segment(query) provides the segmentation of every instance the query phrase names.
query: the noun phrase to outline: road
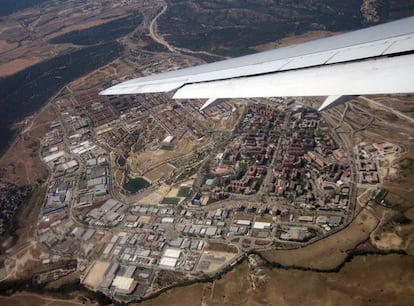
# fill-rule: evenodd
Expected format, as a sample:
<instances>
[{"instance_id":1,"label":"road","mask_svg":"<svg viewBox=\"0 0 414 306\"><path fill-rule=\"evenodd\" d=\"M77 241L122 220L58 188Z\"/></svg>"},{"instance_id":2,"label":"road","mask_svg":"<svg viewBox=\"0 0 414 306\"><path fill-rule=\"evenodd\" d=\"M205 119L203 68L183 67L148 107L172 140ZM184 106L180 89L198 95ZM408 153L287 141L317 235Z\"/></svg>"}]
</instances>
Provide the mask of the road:
<instances>
[{"instance_id":1,"label":"road","mask_svg":"<svg viewBox=\"0 0 414 306\"><path fill-rule=\"evenodd\" d=\"M348 108L346 105L342 113L337 109L333 109L339 113L339 121L348 127L349 131L340 133L336 131L339 127L339 125L335 125L335 122L338 118L332 115L332 112L323 112L322 115L331 128L331 134L335 140L345 151L349 161L349 166L351 171L350 190L349 196L350 202L350 210L352 213L348 216L344 222L346 224L350 224L354 218L355 214L357 191L357 182L358 184L357 171L356 160L354 155L355 139L355 130L349 123L344 120L347 112L348 112Z\"/></svg>"},{"instance_id":2,"label":"road","mask_svg":"<svg viewBox=\"0 0 414 306\"><path fill-rule=\"evenodd\" d=\"M149 28L150 35L153 40L162 45L166 47L170 52L174 53L178 53L178 51L167 42L163 39L163 37L158 35L157 26L157 20L160 16L164 14L168 7L168 6L165 2L163 7L161 11L154 17L150 23Z\"/></svg>"},{"instance_id":3,"label":"road","mask_svg":"<svg viewBox=\"0 0 414 306\"><path fill-rule=\"evenodd\" d=\"M388 111L394 114L400 118L408 121L412 123L414 123L414 119L396 110L391 107L386 106L372 99L368 98L364 96L361 96L360 98L368 102L373 104L381 109Z\"/></svg>"},{"instance_id":4,"label":"road","mask_svg":"<svg viewBox=\"0 0 414 306\"><path fill-rule=\"evenodd\" d=\"M226 57L211 53L204 51L194 51L189 49L177 47L175 47L171 45L158 33L157 22L158 18L165 13L168 8L168 3L164 2L162 9L151 21L149 27L149 31L150 35L153 40L167 48L170 52L175 53L181 54L183 53L198 54L202 54L214 57L216 57L224 59L228 59L228 57Z\"/></svg>"}]
</instances>

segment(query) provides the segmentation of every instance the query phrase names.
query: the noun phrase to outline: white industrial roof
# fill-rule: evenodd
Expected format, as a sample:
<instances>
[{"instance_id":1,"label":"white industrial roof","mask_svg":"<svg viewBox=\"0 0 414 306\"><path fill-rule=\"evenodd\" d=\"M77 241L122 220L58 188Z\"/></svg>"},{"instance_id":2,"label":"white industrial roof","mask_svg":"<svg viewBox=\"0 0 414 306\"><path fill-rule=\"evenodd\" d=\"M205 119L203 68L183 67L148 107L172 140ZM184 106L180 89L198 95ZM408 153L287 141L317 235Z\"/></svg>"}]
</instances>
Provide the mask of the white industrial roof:
<instances>
[{"instance_id":1,"label":"white industrial roof","mask_svg":"<svg viewBox=\"0 0 414 306\"><path fill-rule=\"evenodd\" d=\"M166 249L164 253L164 257L176 258L178 259L180 257L181 253L181 251L177 249L167 248L169 249Z\"/></svg>"},{"instance_id":2,"label":"white industrial roof","mask_svg":"<svg viewBox=\"0 0 414 306\"><path fill-rule=\"evenodd\" d=\"M262 229L269 228L271 225L271 223L267 222L254 222L253 227L255 229Z\"/></svg>"},{"instance_id":3,"label":"white industrial roof","mask_svg":"<svg viewBox=\"0 0 414 306\"><path fill-rule=\"evenodd\" d=\"M162 257L160 261L160 265L168 267L175 267L177 263L178 259L169 257Z\"/></svg>"},{"instance_id":4,"label":"white industrial roof","mask_svg":"<svg viewBox=\"0 0 414 306\"><path fill-rule=\"evenodd\" d=\"M78 164L78 162L76 160L72 160L70 161L63 164L62 163L62 167L66 170L77 166Z\"/></svg>"},{"instance_id":5,"label":"white industrial roof","mask_svg":"<svg viewBox=\"0 0 414 306\"><path fill-rule=\"evenodd\" d=\"M237 220L236 224L239 225L241 225L250 226L251 222L250 220Z\"/></svg>"},{"instance_id":6,"label":"white industrial roof","mask_svg":"<svg viewBox=\"0 0 414 306\"><path fill-rule=\"evenodd\" d=\"M132 278L120 276L118 276L113 280L112 285L114 286L121 290L128 290L131 286L135 280Z\"/></svg>"},{"instance_id":7,"label":"white industrial roof","mask_svg":"<svg viewBox=\"0 0 414 306\"><path fill-rule=\"evenodd\" d=\"M174 138L174 136L170 135L166 137L165 138L163 141L165 143L170 143Z\"/></svg>"},{"instance_id":8,"label":"white industrial roof","mask_svg":"<svg viewBox=\"0 0 414 306\"><path fill-rule=\"evenodd\" d=\"M64 151L59 151L57 152L44 157L43 159L46 163L50 163L49 162L61 157L64 156Z\"/></svg>"},{"instance_id":9,"label":"white industrial roof","mask_svg":"<svg viewBox=\"0 0 414 306\"><path fill-rule=\"evenodd\" d=\"M161 223L172 223L174 222L174 218L170 217L164 217L161 219Z\"/></svg>"}]
</instances>

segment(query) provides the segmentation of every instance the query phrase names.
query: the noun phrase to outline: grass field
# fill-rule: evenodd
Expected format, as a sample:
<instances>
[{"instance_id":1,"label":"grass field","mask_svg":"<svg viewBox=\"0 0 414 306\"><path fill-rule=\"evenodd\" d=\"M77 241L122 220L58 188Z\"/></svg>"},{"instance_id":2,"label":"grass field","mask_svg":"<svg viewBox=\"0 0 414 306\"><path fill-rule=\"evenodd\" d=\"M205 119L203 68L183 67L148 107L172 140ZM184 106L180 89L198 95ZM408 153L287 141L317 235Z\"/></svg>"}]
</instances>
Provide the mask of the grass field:
<instances>
[{"instance_id":1,"label":"grass field","mask_svg":"<svg viewBox=\"0 0 414 306\"><path fill-rule=\"evenodd\" d=\"M192 189L190 188L192 187L183 186L182 188L181 186L178 192L177 197L182 197L189 198L191 194Z\"/></svg>"},{"instance_id":2,"label":"grass field","mask_svg":"<svg viewBox=\"0 0 414 306\"><path fill-rule=\"evenodd\" d=\"M161 205L162 204L177 205L180 201L180 198L172 197L166 197L161 201Z\"/></svg>"}]
</instances>

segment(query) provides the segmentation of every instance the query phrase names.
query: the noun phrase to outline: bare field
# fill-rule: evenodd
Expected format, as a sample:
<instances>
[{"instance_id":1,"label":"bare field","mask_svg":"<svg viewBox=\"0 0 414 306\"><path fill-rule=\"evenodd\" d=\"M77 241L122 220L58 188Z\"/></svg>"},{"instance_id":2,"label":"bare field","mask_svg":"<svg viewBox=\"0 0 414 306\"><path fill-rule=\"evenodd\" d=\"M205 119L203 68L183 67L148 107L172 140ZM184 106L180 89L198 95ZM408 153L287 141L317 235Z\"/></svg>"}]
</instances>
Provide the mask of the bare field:
<instances>
[{"instance_id":1,"label":"bare field","mask_svg":"<svg viewBox=\"0 0 414 306\"><path fill-rule=\"evenodd\" d=\"M14 143L10 146L8 150L0 159L0 168L4 174L3 176L13 183L20 184L35 184L38 179L46 179L48 175L48 169L40 160L38 154L39 146L37 138L44 134L48 129L48 123L55 118L55 114L51 106L49 105L41 110L16 139Z\"/></svg>"},{"instance_id":2,"label":"bare field","mask_svg":"<svg viewBox=\"0 0 414 306\"><path fill-rule=\"evenodd\" d=\"M172 187L168 185L163 184L153 192L139 200L138 202L137 200L137 204L156 204L161 202L163 198L167 196L167 195L170 191Z\"/></svg>"},{"instance_id":3,"label":"bare field","mask_svg":"<svg viewBox=\"0 0 414 306\"><path fill-rule=\"evenodd\" d=\"M169 176L175 169L175 167L168 163L164 164L162 164L162 165L142 175L152 183L156 181L157 181L163 177Z\"/></svg>"},{"instance_id":4,"label":"bare field","mask_svg":"<svg viewBox=\"0 0 414 306\"><path fill-rule=\"evenodd\" d=\"M45 190L45 186L36 186L39 180L46 180L49 173L47 168L40 159L38 154L39 146L37 138L44 134L48 129L48 123L55 118L55 114L51 106L49 105L39 110L41 111L28 121L28 124L14 142L0 159L0 168L2 172L2 177L13 183L20 185L36 185L29 200L22 206L18 216L19 226L17 230L18 238L16 245L17 249L32 239L34 230L38 216L40 207L44 198ZM28 265L15 272L16 274L29 272L32 267ZM32 266L37 262L31 261ZM30 249L25 252L31 252Z\"/></svg>"},{"instance_id":5,"label":"bare field","mask_svg":"<svg viewBox=\"0 0 414 306\"><path fill-rule=\"evenodd\" d=\"M49 297L42 295L27 293L19 293L9 297L5 296L0 296L0 305L5 306L44 306L46 305L61 306L86 305L84 306L97 305L88 301L82 302L77 299L69 300L57 299Z\"/></svg>"},{"instance_id":6,"label":"bare field","mask_svg":"<svg viewBox=\"0 0 414 306\"><path fill-rule=\"evenodd\" d=\"M27 128L24 130L26 130L31 134L29 135L36 138L40 138L44 136L46 132L50 131L50 122L56 120L57 115L54 109L52 104L47 104L47 105L43 107L35 117L32 124Z\"/></svg>"},{"instance_id":7,"label":"bare field","mask_svg":"<svg viewBox=\"0 0 414 306\"><path fill-rule=\"evenodd\" d=\"M414 260L413 256L389 255L384 256L376 255L358 256L348 263L337 273L326 273L296 270L274 269L263 266L259 268L262 275L254 280L255 271L250 268L246 261L214 282L198 283L183 287L171 289L157 297L143 302L129 304L135 306L181 306L246 305L259 306L263 305L294 306L307 305L339 306L352 305L356 306L369 305L375 306L390 305L410 305L414 297L414 288L412 284L414 277ZM6 306L69 305L81 305L80 299L62 300L30 293L18 293L10 297L0 296L0 304ZM94 305L89 302L83 305Z\"/></svg>"},{"instance_id":8,"label":"bare field","mask_svg":"<svg viewBox=\"0 0 414 306\"><path fill-rule=\"evenodd\" d=\"M103 19L99 19L95 20L87 21L77 24L73 24L65 27L64 28L59 30L60 31L53 32L45 36L45 40L48 40L53 38L67 33L73 31L81 30L100 25L111 21L118 18L122 17L122 15L117 15L112 18L108 16ZM71 14L71 10L67 10L66 14ZM64 13L66 12L62 12L60 13Z\"/></svg>"},{"instance_id":9,"label":"bare field","mask_svg":"<svg viewBox=\"0 0 414 306\"><path fill-rule=\"evenodd\" d=\"M293 36L285 38L282 39L277 41L264 44L255 46L252 49L256 50L258 52L269 50L277 48L285 47L296 44L303 43L307 41L324 38L327 37L340 34L340 32L318 31L310 31L301 35Z\"/></svg>"},{"instance_id":10,"label":"bare field","mask_svg":"<svg viewBox=\"0 0 414 306\"><path fill-rule=\"evenodd\" d=\"M203 287L205 285L197 283L192 285L181 288L170 290L162 294L158 297L141 303L135 304L129 304L132 306L182 306L189 305L193 306L202 305Z\"/></svg>"},{"instance_id":11,"label":"bare field","mask_svg":"<svg viewBox=\"0 0 414 306\"><path fill-rule=\"evenodd\" d=\"M204 251L201 256L198 262L198 266L196 267L196 271L202 271L205 273L212 273L227 265L234 259L235 255L235 253L222 252L216 251ZM207 263L207 266L204 265Z\"/></svg>"},{"instance_id":12,"label":"bare field","mask_svg":"<svg viewBox=\"0 0 414 306\"><path fill-rule=\"evenodd\" d=\"M408 117L414 118L414 114L412 106L413 106L413 100L414 100L413 96L412 96L406 95L408 96L375 96L374 100L379 102L385 106L396 110L401 112L405 115L410 116Z\"/></svg>"},{"instance_id":13,"label":"bare field","mask_svg":"<svg viewBox=\"0 0 414 306\"><path fill-rule=\"evenodd\" d=\"M409 160L414 158L414 144L405 146L408 151L407 154L403 155L399 160L394 162L394 168L396 171L395 175L387 177L387 180L384 180L384 187L389 191L387 198L392 206L392 208L404 210L414 207L414 204L412 200L414 197L414 190L413 186L414 178L414 165L407 166L403 165L403 164L406 159Z\"/></svg>"},{"instance_id":14,"label":"bare field","mask_svg":"<svg viewBox=\"0 0 414 306\"><path fill-rule=\"evenodd\" d=\"M147 306L180 305L201 305L205 306L216 305L276 305L284 306L313 305L378 305L410 305L414 297L414 288L412 284L414 277L414 258L409 256L392 255L384 256L371 255L356 257L338 273L323 273L295 270L273 269L263 267L263 272L262 280L253 284L251 276L252 272L246 262L237 267L213 283L195 284L187 287L173 289L156 298L139 304Z\"/></svg>"},{"instance_id":15,"label":"bare field","mask_svg":"<svg viewBox=\"0 0 414 306\"><path fill-rule=\"evenodd\" d=\"M19 45L16 43L10 43L5 40L0 40L0 50L2 50L1 53L7 52L13 49Z\"/></svg>"},{"instance_id":16,"label":"bare field","mask_svg":"<svg viewBox=\"0 0 414 306\"><path fill-rule=\"evenodd\" d=\"M34 184L37 179L46 179L48 174L47 169L40 160L37 154L38 147L38 143L33 139L28 138L24 135L19 135L12 147L12 149L6 152L0 161L0 168L2 172L2 176L9 181L19 185L30 184Z\"/></svg>"},{"instance_id":17,"label":"bare field","mask_svg":"<svg viewBox=\"0 0 414 306\"><path fill-rule=\"evenodd\" d=\"M237 247L231 244L225 243L215 242L211 241L209 242L208 242L205 248L205 250L216 252L231 253L235 254L239 252L238 251Z\"/></svg>"},{"instance_id":18,"label":"bare field","mask_svg":"<svg viewBox=\"0 0 414 306\"><path fill-rule=\"evenodd\" d=\"M42 40L38 40L38 41L27 44L23 44L20 46L2 54L2 57L0 61L0 76L3 77L9 76L13 74L23 70L31 66L41 62L49 59L63 52L68 50L69 46L63 45L51 45L39 42ZM71 45L70 48L74 49Z\"/></svg>"},{"instance_id":19,"label":"bare field","mask_svg":"<svg viewBox=\"0 0 414 306\"><path fill-rule=\"evenodd\" d=\"M414 208L405 211L403 215L411 221L406 224L402 224L396 221L396 218L402 213L394 211L391 219L387 222L383 222L382 226L378 228L374 236L371 240L372 244L376 246L378 249L385 250L405 250L409 255L414 255Z\"/></svg>"},{"instance_id":20,"label":"bare field","mask_svg":"<svg viewBox=\"0 0 414 306\"><path fill-rule=\"evenodd\" d=\"M0 75L1 77L5 77L13 74L25 69L26 68L35 64L39 63L41 60L40 58L19 58L3 64L0 64Z\"/></svg>"},{"instance_id":21,"label":"bare field","mask_svg":"<svg viewBox=\"0 0 414 306\"><path fill-rule=\"evenodd\" d=\"M182 157L187 154L191 154L197 148L201 147L206 142L204 141L200 142L193 139L186 135L176 146L173 151L163 150L153 151L149 151L141 152L133 154L129 157L128 162L132 165L136 165L131 169L137 168L141 171L152 167L160 163L177 158Z\"/></svg>"},{"instance_id":22,"label":"bare field","mask_svg":"<svg viewBox=\"0 0 414 306\"><path fill-rule=\"evenodd\" d=\"M37 9L28 9L20 11L10 15L3 19L0 28L0 32L2 39L0 42L0 49L2 53L2 58L0 62L0 76L8 76L25 69L41 61L47 60L62 52L72 49L74 46L70 44L51 44L49 40L60 35L73 31L86 29L109 22L115 19L124 17L130 14L133 9L138 7L142 4L136 4L127 8L121 6L117 7L113 7L111 1L104 1L100 2L96 2L96 6L91 10L88 3L72 2L63 2L60 4L55 4L41 10Z\"/></svg>"},{"instance_id":23,"label":"bare field","mask_svg":"<svg viewBox=\"0 0 414 306\"><path fill-rule=\"evenodd\" d=\"M86 91L96 89L98 86L98 91L103 82L109 81L133 72L133 67L127 64L123 60L117 59L111 63L99 69L92 72L87 75L76 80L70 83L68 86L69 89L76 92Z\"/></svg>"},{"instance_id":24,"label":"bare field","mask_svg":"<svg viewBox=\"0 0 414 306\"><path fill-rule=\"evenodd\" d=\"M108 268L110 264L109 262L97 261L89 271L84 282L90 288L96 288L103 277L104 274L107 268Z\"/></svg>"},{"instance_id":25,"label":"bare field","mask_svg":"<svg viewBox=\"0 0 414 306\"><path fill-rule=\"evenodd\" d=\"M377 219L369 212L365 210L361 212L347 228L326 238L302 248L293 250L275 250L260 252L269 261L278 263L284 266L297 266L315 269L327 270L336 268L347 257L347 251L353 249L360 243L366 240L370 237L370 233L374 230L378 223Z\"/></svg>"}]
</instances>

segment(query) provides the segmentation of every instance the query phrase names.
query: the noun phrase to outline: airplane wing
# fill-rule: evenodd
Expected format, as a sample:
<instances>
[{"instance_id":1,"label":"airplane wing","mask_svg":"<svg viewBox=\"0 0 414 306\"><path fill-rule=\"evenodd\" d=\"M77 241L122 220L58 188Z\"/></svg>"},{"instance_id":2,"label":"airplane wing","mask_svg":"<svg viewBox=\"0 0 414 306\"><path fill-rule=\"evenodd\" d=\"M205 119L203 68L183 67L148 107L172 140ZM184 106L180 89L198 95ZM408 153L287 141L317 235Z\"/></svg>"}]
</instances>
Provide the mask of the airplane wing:
<instances>
[{"instance_id":1,"label":"airplane wing","mask_svg":"<svg viewBox=\"0 0 414 306\"><path fill-rule=\"evenodd\" d=\"M408 18L347 33L304 43L231 59L153 75L127 81L104 90L99 94L112 95L164 92L175 91L174 99L208 99L203 108L218 98L242 98L288 96L329 96L319 110L324 109L339 102L343 96L379 94L414 93L414 16Z\"/></svg>"}]
</instances>

